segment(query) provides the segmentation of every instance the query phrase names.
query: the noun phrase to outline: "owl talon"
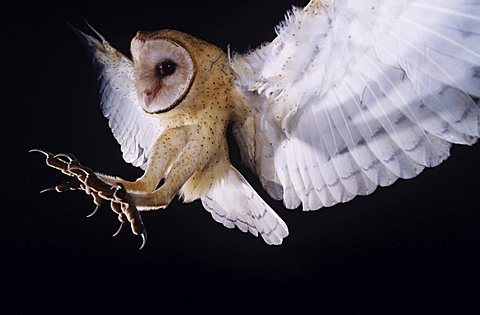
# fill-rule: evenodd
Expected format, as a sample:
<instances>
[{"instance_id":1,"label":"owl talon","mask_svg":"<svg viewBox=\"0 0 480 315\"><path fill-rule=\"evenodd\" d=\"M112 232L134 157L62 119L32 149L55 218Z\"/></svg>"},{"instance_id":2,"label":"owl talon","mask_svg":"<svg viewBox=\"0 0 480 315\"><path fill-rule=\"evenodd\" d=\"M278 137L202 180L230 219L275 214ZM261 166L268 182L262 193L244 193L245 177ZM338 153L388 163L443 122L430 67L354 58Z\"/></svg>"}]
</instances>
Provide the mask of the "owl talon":
<instances>
[{"instance_id":1,"label":"owl talon","mask_svg":"<svg viewBox=\"0 0 480 315\"><path fill-rule=\"evenodd\" d=\"M83 166L77 165L75 165L71 166L72 162L70 162L69 161L67 170L71 175L76 177L83 182L85 182L88 177L89 176L94 172L90 170L90 169Z\"/></svg>"},{"instance_id":2,"label":"owl talon","mask_svg":"<svg viewBox=\"0 0 480 315\"><path fill-rule=\"evenodd\" d=\"M92 195L93 199L95 205L99 206L103 203L102 202L104 199L100 197L100 195L96 192L92 191L90 194Z\"/></svg>"},{"instance_id":3,"label":"owl talon","mask_svg":"<svg viewBox=\"0 0 480 315\"><path fill-rule=\"evenodd\" d=\"M46 157L46 164L51 167L59 170L68 175L66 172L68 168L68 163L62 160L63 159L55 158L54 156L51 152L41 149L33 149L28 152L38 152L44 154Z\"/></svg>"},{"instance_id":4,"label":"owl talon","mask_svg":"<svg viewBox=\"0 0 480 315\"><path fill-rule=\"evenodd\" d=\"M139 235L145 232L145 228L142 219L138 210L133 203L126 202L121 204L122 206L122 211L125 216L130 223L132 232L136 235Z\"/></svg>"},{"instance_id":5,"label":"owl talon","mask_svg":"<svg viewBox=\"0 0 480 315\"><path fill-rule=\"evenodd\" d=\"M111 204L111 207L112 211L120 216L124 214L123 213L121 209L121 207L118 203L113 200L112 199L110 206ZM122 218L119 217L119 221L123 223Z\"/></svg>"},{"instance_id":6,"label":"owl talon","mask_svg":"<svg viewBox=\"0 0 480 315\"><path fill-rule=\"evenodd\" d=\"M28 153L34 152L38 152L43 154L46 155L47 159L48 157L52 157L54 155L48 151L41 149L32 149L28 151L30 152Z\"/></svg>"},{"instance_id":7,"label":"owl talon","mask_svg":"<svg viewBox=\"0 0 480 315\"><path fill-rule=\"evenodd\" d=\"M146 244L147 240L147 233L146 231L141 234L142 239L142 243L139 249L140 250L142 250Z\"/></svg>"},{"instance_id":8,"label":"owl talon","mask_svg":"<svg viewBox=\"0 0 480 315\"><path fill-rule=\"evenodd\" d=\"M89 218L96 214L98 211L101 205L101 203L100 203L98 204L97 204L94 210L92 211L94 212L92 212L85 217Z\"/></svg>"},{"instance_id":9,"label":"owl talon","mask_svg":"<svg viewBox=\"0 0 480 315\"><path fill-rule=\"evenodd\" d=\"M116 232L111 236L114 237L115 237L122 231L124 224L125 223L121 222L119 227Z\"/></svg>"},{"instance_id":10,"label":"owl talon","mask_svg":"<svg viewBox=\"0 0 480 315\"><path fill-rule=\"evenodd\" d=\"M130 223L133 234L142 236L142 243L140 250L146 245L147 237L146 230L139 212L135 205L131 200L123 183L118 183L113 186L99 179L94 171L88 167L82 165L75 156L69 153L60 153L55 155L48 151L41 149L33 149L28 152L38 152L46 155L46 164L50 167L54 168L71 177L70 181L42 190L41 193L52 191L63 192L69 190L82 190L91 195L96 206L92 213L86 216L89 218L96 214L101 206L103 200L109 200L113 212L117 214L120 225L116 232L111 236L115 237L120 233L125 223Z\"/></svg>"},{"instance_id":11,"label":"owl talon","mask_svg":"<svg viewBox=\"0 0 480 315\"><path fill-rule=\"evenodd\" d=\"M55 186L44 189L39 193L43 193L51 191L55 191L61 193L70 190L84 190L84 189L79 181L69 181L71 182L66 182Z\"/></svg>"},{"instance_id":12,"label":"owl talon","mask_svg":"<svg viewBox=\"0 0 480 315\"><path fill-rule=\"evenodd\" d=\"M128 222L123 212L122 211L120 204L112 200L111 203L111 205L112 211L118 214L118 220L120 221L120 225L116 232L112 235L112 237L116 237L121 231L122 230L125 223Z\"/></svg>"},{"instance_id":13,"label":"owl talon","mask_svg":"<svg viewBox=\"0 0 480 315\"><path fill-rule=\"evenodd\" d=\"M63 157L68 159L68 162L73 163L79 164L78 160L73 154L67 153L60 153L53 156L58 159L58 158Z\"/></svg>"},{"instance_id":14,"label":"owl talon","mask_svg":"<svg viewBox=\"0 0 480 315\"><path fill-rule=\"evenodd\" d=\"M83 187L81 182L75 179L72 179L71 181L57 185L56 187L55 185L55 190L60 193L63 192L70 190L84 190L84 187Z\"/></svg>"},{"instance_id":15,"label":"owl talon","mask_svg":"<svg viewBox=\"0 0 480 315\"><path fill-rule=\"evenodd\" d=\"M54 187L50 187L42 190L41 189L40 194L42 194L46 192L52 191L56 191L55 185Z\"/></svg>"}]
</instances>

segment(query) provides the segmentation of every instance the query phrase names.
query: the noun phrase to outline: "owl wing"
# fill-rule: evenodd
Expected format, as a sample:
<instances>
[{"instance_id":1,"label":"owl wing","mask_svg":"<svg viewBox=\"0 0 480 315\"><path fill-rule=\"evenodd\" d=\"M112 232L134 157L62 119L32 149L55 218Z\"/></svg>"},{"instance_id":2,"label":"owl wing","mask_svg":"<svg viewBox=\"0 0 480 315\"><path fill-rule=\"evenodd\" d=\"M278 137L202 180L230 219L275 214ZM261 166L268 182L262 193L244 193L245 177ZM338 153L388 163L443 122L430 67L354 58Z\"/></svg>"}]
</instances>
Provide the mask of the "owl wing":
<instances>
[{"instance_id":1,"label":"owl wing","mask_svg":"<svg viewBox=\"0 0 480 315\"><path fill-rule=\"evenodd\" d=\"M238 227L242 232L249 232L256 236L260 235L268 245L280 245L288 234L288 228L284 221L280 218L256 192L233 166L231 166L224 177L205 195L201 199L204 208L212 215L213 219L228 228Z\"/></svg>"},{"instance_id":2,"label":"owl wing","mask_svg":"<svg viewBox=\"0 0 480 315\"><path fill-rule=\"evenodd\" d=\"M138 101L135 86L133 65L132 61L115 49L94 29L89 25L94 32L98 35L101 41L76 29L75 30L85 42L94 57L94 63L99 67L98 78L100 84L101 106L103 114L109 121L109 125L116 140L121 146L121 150L125 161L143 169L146 167L147 161L155 141L163 132L162 128L154 118L143 111Z\"/></svg>"},{"instance_id":3,"label":"owl wing","mask_svg":"<svg viewBox=\"0 0 480 315\"><path fill-rule=\"evenodd\" d=\"M234 55L231 60L231 66L237 76L237 87L248 99L255 112L256 132L251 134L237 125L235 132L239 142L255 144L253 150L241 145L243 158L257 173L263 185L272 197L283 200L287 208L295 208L302 204L304 210L312 210L350 200L358 195L369 195L379 186L389 186L398 179L415 177L426 167L436 166L447 158L452 143L472 145L479 137L480 57L480 0L313 0L303 9L293 9L277 29L277 39L245 55Z\"/></svg>"}]
</instances>

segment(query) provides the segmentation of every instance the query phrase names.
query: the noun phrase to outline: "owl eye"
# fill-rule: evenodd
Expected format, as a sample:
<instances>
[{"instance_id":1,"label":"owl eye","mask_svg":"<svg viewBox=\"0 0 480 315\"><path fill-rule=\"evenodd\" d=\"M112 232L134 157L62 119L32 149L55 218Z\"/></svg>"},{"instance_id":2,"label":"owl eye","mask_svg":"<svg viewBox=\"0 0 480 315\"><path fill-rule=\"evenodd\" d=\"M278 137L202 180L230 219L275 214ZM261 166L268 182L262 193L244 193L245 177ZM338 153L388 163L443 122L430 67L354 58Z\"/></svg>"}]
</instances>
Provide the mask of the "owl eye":
<instances>
[{"instance_id":1,"label":"owl eye","mask_svg":"<svg viewBox=\"0 0 480 315\"><path fill-rule=\"evenodd\" d=\"M165 60L157 66L157 73L160 77L164 77L172 75L175 72L177 65L176 63L170 60Z\"/></svg>"}]
</instances>

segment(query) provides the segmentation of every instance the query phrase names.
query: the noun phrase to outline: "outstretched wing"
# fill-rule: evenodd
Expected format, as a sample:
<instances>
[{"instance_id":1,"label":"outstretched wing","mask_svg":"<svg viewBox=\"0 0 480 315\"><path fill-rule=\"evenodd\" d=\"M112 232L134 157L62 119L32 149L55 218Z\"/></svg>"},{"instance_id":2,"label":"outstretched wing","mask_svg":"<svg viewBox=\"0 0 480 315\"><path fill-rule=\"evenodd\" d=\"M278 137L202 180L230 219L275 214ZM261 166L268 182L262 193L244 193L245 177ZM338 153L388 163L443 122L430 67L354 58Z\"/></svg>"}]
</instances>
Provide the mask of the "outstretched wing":
<instances>
[{"instance_id":1,"label":"outstretched wing","mask_svg":"<svg viewBox=\"0 0 480 315\"><path fill-rule=\"evenodd\" d=\"M302 203L305 210L346 202L358 195L369 195L379 186L389 186L399 178L411 178L421 173L424 168L436 166L447 158L452 143L472 145L478 140L480 116L479 104L480 90L480 0L312 0L304 10L294 9L277 29L278 38L248 54L233 56L231 65L238 77L237 86L251 101L257 113L255 139L240 140L255 143L255 150L242 152L272 197L283 200L287 208L296 208ZM236 135L249 135L241 130Z\"/></svg>"},{"instance_id":2,"label":"outstretched wing","mask_svg":"<svg viewBox=\"0 0 480 315\"><path fill-rule=\"evenodd\" d=\"M162 132L162 128L154 118L143 111L138 101L134 83L134 73L132 61L126 57L114 48L97 32L92 27L92 29L99 37L101 41L78 30L75 30L79 33L91 50L94 57L94 63L99 67L98 78L100 84L101 106L103 114L109 121L109 125L115 138L121 146L121 150L125 161L143 169L145 168L151 150L156 139L158 139Z\"/></svg>"}]
</instances>

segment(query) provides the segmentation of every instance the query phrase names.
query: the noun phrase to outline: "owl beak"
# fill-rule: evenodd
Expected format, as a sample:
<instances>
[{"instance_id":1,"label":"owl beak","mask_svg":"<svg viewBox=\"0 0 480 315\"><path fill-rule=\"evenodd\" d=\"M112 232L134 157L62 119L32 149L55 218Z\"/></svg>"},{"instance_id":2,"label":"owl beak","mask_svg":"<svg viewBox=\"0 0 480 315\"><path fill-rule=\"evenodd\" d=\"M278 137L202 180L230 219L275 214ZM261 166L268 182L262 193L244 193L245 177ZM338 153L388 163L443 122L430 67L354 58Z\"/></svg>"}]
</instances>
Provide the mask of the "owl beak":
<instances>
[{"instance_id":1,"label":"owl beak","mask_svg":"<svg viewBox=\"0 0 480 315\"><path fill-rule=\"evenodd\" d=\"M148 108L151 104L155 98L158 93L159 89L160 91L160 86L153 88L144 90L143 95L143 100L145 108Z\"/></svg>"}]
</instances>

